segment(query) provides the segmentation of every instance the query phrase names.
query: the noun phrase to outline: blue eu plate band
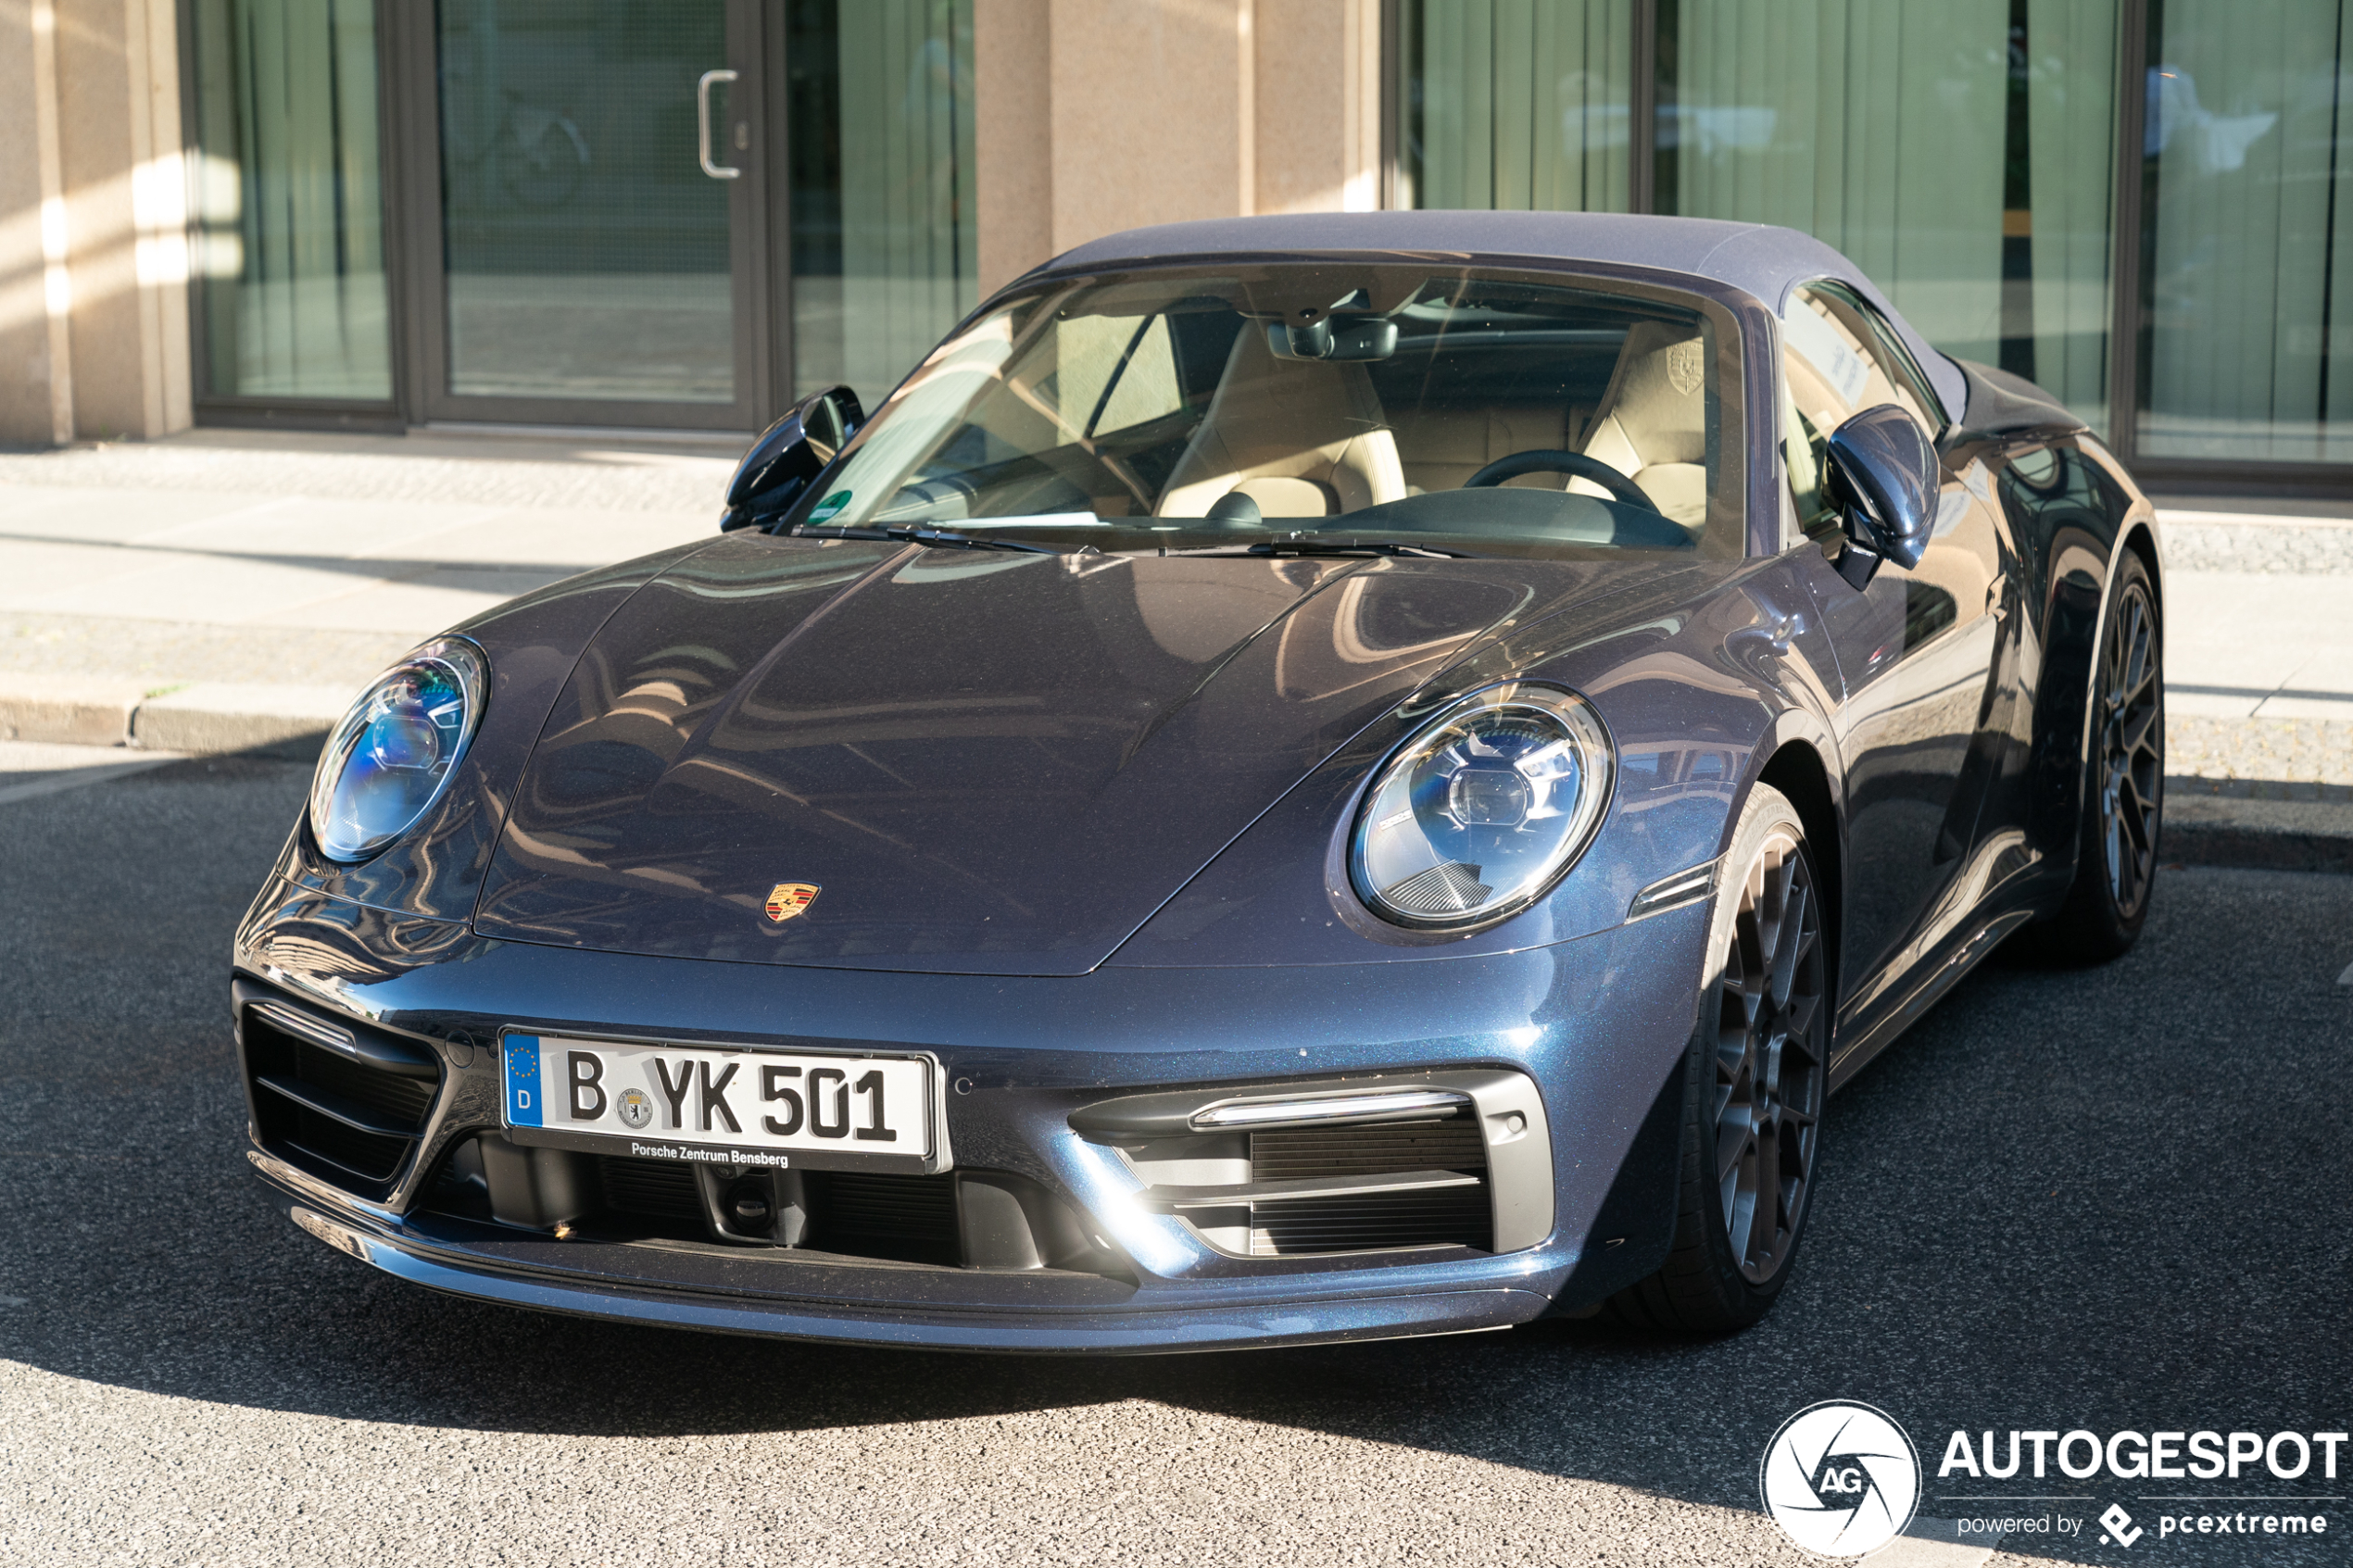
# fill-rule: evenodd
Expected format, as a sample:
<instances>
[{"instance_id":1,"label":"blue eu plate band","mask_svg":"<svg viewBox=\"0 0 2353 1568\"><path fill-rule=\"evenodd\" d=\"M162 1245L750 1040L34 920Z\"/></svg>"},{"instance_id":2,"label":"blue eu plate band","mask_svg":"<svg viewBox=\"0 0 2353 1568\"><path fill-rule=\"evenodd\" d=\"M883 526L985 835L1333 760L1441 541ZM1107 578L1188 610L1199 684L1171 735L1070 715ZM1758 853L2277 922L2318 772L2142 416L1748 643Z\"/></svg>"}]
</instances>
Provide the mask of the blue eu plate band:
<instances>
[{"instance_id":1,"label":"blue eu plate band","mask_svg":"<svg viewBox=\"0 0 2353 1568\"><path fill-rule=\"evenodd\" d=\"M510 1034L504 1037L507 1091L507 1118L510 1125L537 1127L542 1125L541 1059L538 1036Z\"/></svg>"}]
</instances>

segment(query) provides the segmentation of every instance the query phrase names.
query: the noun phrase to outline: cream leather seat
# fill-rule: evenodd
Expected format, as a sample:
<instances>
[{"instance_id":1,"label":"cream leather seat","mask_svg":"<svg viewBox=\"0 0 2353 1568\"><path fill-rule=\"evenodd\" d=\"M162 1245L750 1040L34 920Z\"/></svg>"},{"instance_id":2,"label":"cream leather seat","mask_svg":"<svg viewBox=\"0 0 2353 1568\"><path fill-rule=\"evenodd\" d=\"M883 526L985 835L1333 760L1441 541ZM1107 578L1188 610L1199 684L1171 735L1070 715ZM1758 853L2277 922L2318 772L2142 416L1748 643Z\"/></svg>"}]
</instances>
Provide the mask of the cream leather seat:
<instances>
[{"instance_id":1,"label":"cream leather seat","mask_svg":"<svg viewBox=\"0 0 2353 1568\"><path fill-rule=\"evenodd\" d=\"M1590 408L1534 403L1420 409L1401 426L1399 442L1407 485L1424 492L1457 489L1479 469L1499 458L1531 450L1570 448ZM1564 489L1567 476L1541 470L1505 482L1510 487Z\"/></svg>"},{"instance_id":2,"label":"cream leather seat","mask_svg":"<svg viewBox=\"0 0 2353 1568\"><path fill-rule=\"evenodd\" d=\"M1268 348L1264 331L1250 323L1239 336L1205 417L1174 470L1155 511L1162 517L1200 518L1230 492L1247 494L1266 517L1329 516L1405 497L1406 490L1397 448L1365 368L1362 363L1278 359Z\"/></svg>"},{"instance_id":3,"label":"cream leather seat","mask_svg":"<svg viewBox=\"0 0 2353 1568\"><path fill-rule=\"evenodd\" d=\"M1581 450L1624 473L1647 494L1667 518L1697 533L1705 524L1707 505L1705 409L1705 347L1700 334L1665 323L1645 322L1629 330L1612 379ZM1580 478L1568 486L1575 493L1606 496L1603 488Z\"/></svg>"}]
</instances>

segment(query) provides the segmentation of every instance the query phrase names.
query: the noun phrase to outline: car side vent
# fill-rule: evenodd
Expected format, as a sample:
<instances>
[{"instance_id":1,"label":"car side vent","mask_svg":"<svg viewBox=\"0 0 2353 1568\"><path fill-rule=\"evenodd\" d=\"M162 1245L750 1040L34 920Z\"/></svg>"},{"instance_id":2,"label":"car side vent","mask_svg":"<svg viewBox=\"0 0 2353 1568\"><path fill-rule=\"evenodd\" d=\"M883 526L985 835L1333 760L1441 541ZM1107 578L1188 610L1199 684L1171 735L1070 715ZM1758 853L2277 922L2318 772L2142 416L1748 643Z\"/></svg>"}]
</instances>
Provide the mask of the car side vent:
<instances>
[{"instance_id":1,"label":"car side vent","mask_svg":"<svg viewBox=\"0 0 2353 1568\"><path fill-rule=\"evenodd\" d=\"M1466 1116L1439 1123L1263 1131L1249 1134L1252 1185L1441 1171L1478 1178L1464 1185L1412 1191L1377 1191L1252 1202L1249 1248L1253 1256L1284 1256L1440 1245L1491 1248L1492 1225L1486 1153L1477 1124Z\"/></svg>"},{"instance_id":2,"label":"car side vent","mask_svg":"<svg viewBox=\"0 0 2353 1568\"><path fill-rule=\"evenodd\" d=\"M422 1047L353 1021L342 1020L240 985L240 1035L257 1133L266 1148L321 1178L371 1199L384 1196L412 1152L432 1110L440 1081L439 1061Z\"/></svg>"}]
</instances>

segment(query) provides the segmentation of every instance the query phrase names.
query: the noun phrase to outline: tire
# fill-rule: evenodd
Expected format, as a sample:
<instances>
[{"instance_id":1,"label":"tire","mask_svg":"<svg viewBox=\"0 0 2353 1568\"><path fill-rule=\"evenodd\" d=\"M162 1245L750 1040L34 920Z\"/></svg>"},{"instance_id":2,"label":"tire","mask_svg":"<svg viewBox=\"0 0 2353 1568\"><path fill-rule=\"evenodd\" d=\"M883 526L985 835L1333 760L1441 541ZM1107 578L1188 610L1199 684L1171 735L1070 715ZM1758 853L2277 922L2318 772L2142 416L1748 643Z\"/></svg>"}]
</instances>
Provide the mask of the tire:
<instances>
[{"instance_id":1,"label":"tire","mask_svg":"<svg viewBox=\"0 0 2353 1568\"><path fill-rule=\"evenodd\" d=\"M2164 771L2164 730L2161 629L2149 574L2138 555L2127 552L2102 623L2095 654L2095 685L2086 714L2088 739L2075 879L2058 915L2035 927L2041 949L2063 960L2093 964L2112 960L2133 947L2145 922L2158 866Z\"/></svg>"},{"instance_id":2,"label":"tire","mask_svg":"<svg viewBox=\"0 0 2353 1568\"><path fill-rule=\"evenodd\" d=\"M1699 1023L1688 1052L1675 1236L1667 1261L1657 1273L1611 1298L1606 1311L1621 1323L1661 1334L1705 1337L1737 1331L1761 1319L1785 1286L1813 1200L1820 1119L1826 1097L1830 1002L1818 885L1802 822L1787 797L1761 784L1753 790L1724 860L1712 919Z\"/></svg>"}]
</instances>

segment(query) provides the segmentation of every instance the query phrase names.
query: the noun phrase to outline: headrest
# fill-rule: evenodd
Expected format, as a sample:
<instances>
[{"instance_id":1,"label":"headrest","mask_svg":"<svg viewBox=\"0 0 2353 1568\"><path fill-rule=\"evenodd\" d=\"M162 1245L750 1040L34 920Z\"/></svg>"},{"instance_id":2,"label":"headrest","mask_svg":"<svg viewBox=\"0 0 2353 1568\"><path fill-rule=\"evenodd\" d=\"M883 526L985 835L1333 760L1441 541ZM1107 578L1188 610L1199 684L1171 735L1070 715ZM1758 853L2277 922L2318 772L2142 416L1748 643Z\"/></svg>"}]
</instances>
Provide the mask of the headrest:
<instances>
[{"instance_id":1,"label":"headrest","mask_svg":"<svg viewBox=\"0 0 2353 1568\"><path fill-rule=\"evenodd\" d=\"M1642 467L1672 462L1702 462L1705 456L1705 352L1703 338L1692 330L1661 322L1643 322L1629 330L1603 407L1601 420L1615 418Z\"/></svg>"}]
</instances>

